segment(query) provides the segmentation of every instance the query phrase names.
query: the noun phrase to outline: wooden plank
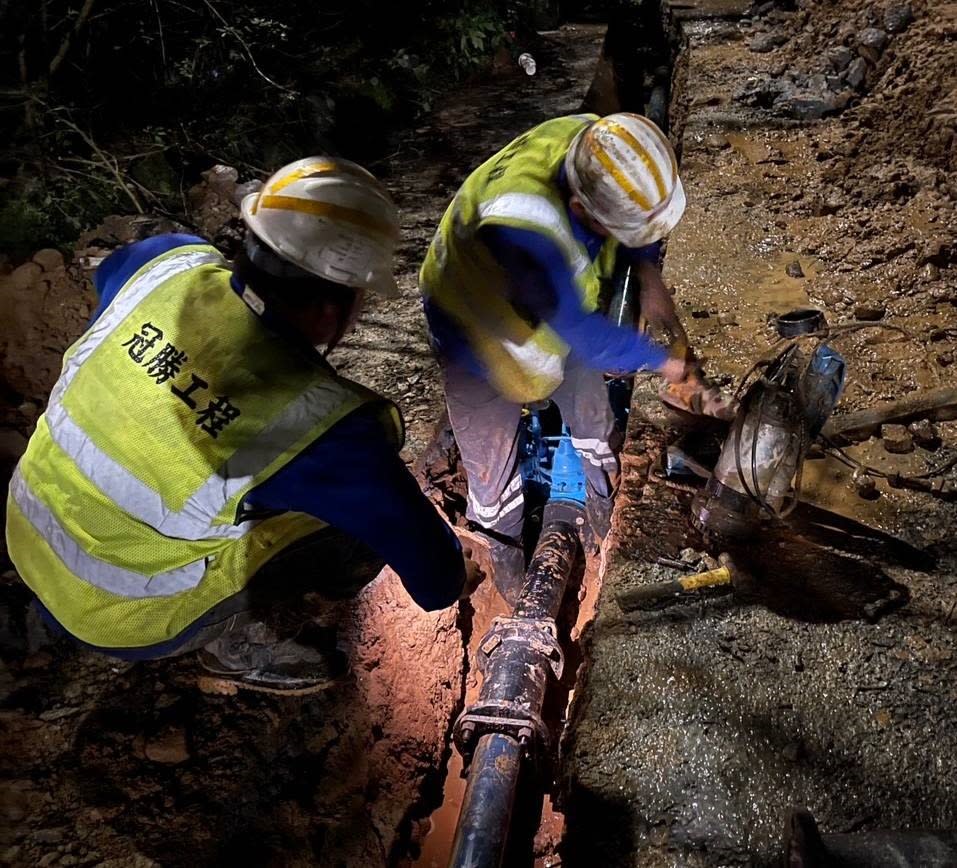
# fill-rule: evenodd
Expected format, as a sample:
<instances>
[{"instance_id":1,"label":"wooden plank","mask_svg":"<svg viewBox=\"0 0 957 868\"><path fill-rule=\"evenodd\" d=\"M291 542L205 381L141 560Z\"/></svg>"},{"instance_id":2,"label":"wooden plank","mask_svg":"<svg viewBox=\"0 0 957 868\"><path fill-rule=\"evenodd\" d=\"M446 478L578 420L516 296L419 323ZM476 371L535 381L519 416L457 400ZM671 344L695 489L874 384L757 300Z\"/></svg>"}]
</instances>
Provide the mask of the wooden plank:
<instances>
[{"instance_id":1,"label":"wooden plank","mask_svg":"<svg viewBox=\"0 0 957 868\"><path fill-rule=\"evenodd\" d=\"M941 387L913 393L895 401L888 401L867 409L832 417L824 427L823 436L838 442L846 442L865 439L876 434L883 423L904 423L923 418L939 421L957 419L957 388Z\"/></svg>"}]
</instances>

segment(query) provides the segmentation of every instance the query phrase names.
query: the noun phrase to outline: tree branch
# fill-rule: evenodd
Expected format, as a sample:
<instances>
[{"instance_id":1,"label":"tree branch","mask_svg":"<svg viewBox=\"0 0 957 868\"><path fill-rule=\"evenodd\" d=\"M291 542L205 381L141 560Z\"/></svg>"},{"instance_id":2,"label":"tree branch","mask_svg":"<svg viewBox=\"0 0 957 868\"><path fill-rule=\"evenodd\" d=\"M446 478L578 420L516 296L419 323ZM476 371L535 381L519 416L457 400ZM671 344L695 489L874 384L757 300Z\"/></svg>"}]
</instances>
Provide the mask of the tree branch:
<instances>
[{"instance_id":1,"label":"tree branch","mask_svg":"<svg viewBox=\"0 0 957 868\"><path fill-rule=\"evenodd\" d=\"M72 29L63 40L57 53L51 61L48 70L48 76L51 77L55 74L65 60L74 39L80 32L91 12L95 4L96 0L85 0Z\"/></svg>"}]
</instances>

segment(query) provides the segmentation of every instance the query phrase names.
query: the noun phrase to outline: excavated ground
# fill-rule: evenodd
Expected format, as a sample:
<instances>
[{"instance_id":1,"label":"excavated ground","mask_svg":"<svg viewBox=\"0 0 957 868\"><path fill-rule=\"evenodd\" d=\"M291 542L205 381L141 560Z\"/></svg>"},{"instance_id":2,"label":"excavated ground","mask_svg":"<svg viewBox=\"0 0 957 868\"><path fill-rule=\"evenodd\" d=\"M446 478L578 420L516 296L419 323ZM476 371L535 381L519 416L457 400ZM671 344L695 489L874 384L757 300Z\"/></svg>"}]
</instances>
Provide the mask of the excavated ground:
<instances>
[{"instance_id":1,"label":"excavated ground","mask_svg":"<svg viewBox=\"0 0 957 868\"><path fill-rule=\"evenodd\" d=\"M481 636L498 602L490 582L473 599L479 616L453 610L431 615L417 611L388 569L352 604L307 600L307 612L324 623L338 622L355 680L321 697L300 699L207 695L197 690L193 661L173 660L132 666L74 650L68 643L51 643L27 609L27 597L4 553L0 556L0 744L0 863L16 865L185 866L224 864L377 866L415 858L430 826L428 815L438 805L448 756L447 733L464 696L467 671L464 641ZM520 132L546 118L578 110L601 47L603 27L566 26L535 45L538 74L531 79L509 65L448 95L430 122L404 136L397 154L374 167L396 197L403 219L398 300L372 304L332 360L343 373L398 400L409 424L405 455L410 462L429 440L441 409L441 385L429 353L415 275L443 210L468 171ZM88 280L92 266L118 244L173 227L161 220L115 217L82 238L70 260L48 250L0 277L0 301L5 312L0 340L0 472L5 483L56 378L62 352L82 331L94 303ZM214 173L190 194L193 221L229 252L236 247L235 179ZM422 864L444 864L451 818L440 819Z\"/></svg>"},{"instance_id":2,"label":"excavated ground","mask_svg":"<svg viewBox=\"0 0 957 868\"><path fill-rule=\"evenodd\" d=\"M596 621L587 638L588 673L578 688L575 720L566 743L566 864L700 866L776 864L788 806L807 806L826 830L953 828L957 823L957 652L953 615L957 601L957 508L921 495L903 495L879 483L877 500L861 500L848 470L832 460L810 462L803 492L812 502L896 535L939 558L936 567L919 572L876 541L824 540L805 529L758 541L744 554L758 587L751 595L625 618L614 602L617 591L681 574L656 564L657 557L685 557L693 573L704 545L687 524L690 495L653 482L650 466L677 434L646 387L635 398L609 559ZM680 44L673 111L689 207L669 245L665 271L710 371L734 382L771 343L766 317L810 302L825 308L830 322L879 321L905 327L914 339L890 331L866 330L834 342L848 359L849 383L840 413L931 386L952 385L957 316L957 270L954 266L955 4L945 3L800 2L795 12L766 7L747 19L747 5L700 1L670 5ZM942 444L889 455L892 431L850 450L855 456L883 468L912 472L938 465L957 449L957 423L937 425ZM863 82L824 120L806 118L809 103L849 89L829 65L842 46L850 57L865 56ZM882 42L864 30L879 29L885 39L878 54L859 49ZM903 590L910 602L896 609L892 598ZM873 624L867 616L883 606L887 613Z\"/></svg>"}]
</instances>

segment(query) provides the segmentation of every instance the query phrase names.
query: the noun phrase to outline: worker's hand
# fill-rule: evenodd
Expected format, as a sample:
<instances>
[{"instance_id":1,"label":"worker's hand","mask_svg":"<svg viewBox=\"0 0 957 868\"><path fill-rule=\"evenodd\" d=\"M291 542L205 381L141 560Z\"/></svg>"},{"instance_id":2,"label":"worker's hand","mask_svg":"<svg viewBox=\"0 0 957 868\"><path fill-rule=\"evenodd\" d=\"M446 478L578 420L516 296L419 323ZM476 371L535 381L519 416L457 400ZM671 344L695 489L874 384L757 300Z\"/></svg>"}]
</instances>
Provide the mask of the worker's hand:
<instances>
[{"instance_id":1,"label":"worker's hand","mask_svg":"<svg viewBox=\"0 0 957 868\"><path fill-rule=\"evenodd\" d=\"M471 546L464 544L462 546L466 577L459 599L462 600L468 599L481 583L485 577L484 571L473 558L473 552Z\"/></svg>"},{"instance_id":2,"label":"worker's hand","mask_svg":"<svg viewBox=\"0 0 957 868\"><path fill-rule=\"evenodd\" d=\"M681 383L685 381L689 374L689 365L684 359L670 356L658 370L658 373L669 383Z\"/></svg>"}]
</instances>

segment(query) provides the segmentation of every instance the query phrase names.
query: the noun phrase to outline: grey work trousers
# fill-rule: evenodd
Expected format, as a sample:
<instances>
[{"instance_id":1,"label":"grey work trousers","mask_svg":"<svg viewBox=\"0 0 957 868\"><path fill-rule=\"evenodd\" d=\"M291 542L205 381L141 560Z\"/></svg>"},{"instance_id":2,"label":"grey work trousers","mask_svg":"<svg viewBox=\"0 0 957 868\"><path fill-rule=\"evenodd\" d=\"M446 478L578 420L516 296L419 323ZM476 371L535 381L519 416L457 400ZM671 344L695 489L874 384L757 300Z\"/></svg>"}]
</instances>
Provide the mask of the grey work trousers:
<instances>
[{"instance_id":1,"label":"grey work trousers","mask_svg":"<svg viewBox=\"0 0 957 868\"><path fill-rule=\"evenodd\" d=\"M450 364L443 367L446 396L451 423L468 481L467 518L495 533L490 545L494 570L520 574L504 584L513 585L524 573L524 558L521 547L524 502L518 457L521 405L504 398L491 384L460 366ZM568 359L563 381L551 396L570 431L573 444L582 457L586 478L588 520L598 537L607 533L613 493L618 481L619 463L609 443L615 425L602 373L586 368L574 359ZM497 579L496 584L502 589L504 583Z\"/></svg>"}]
</instances>

